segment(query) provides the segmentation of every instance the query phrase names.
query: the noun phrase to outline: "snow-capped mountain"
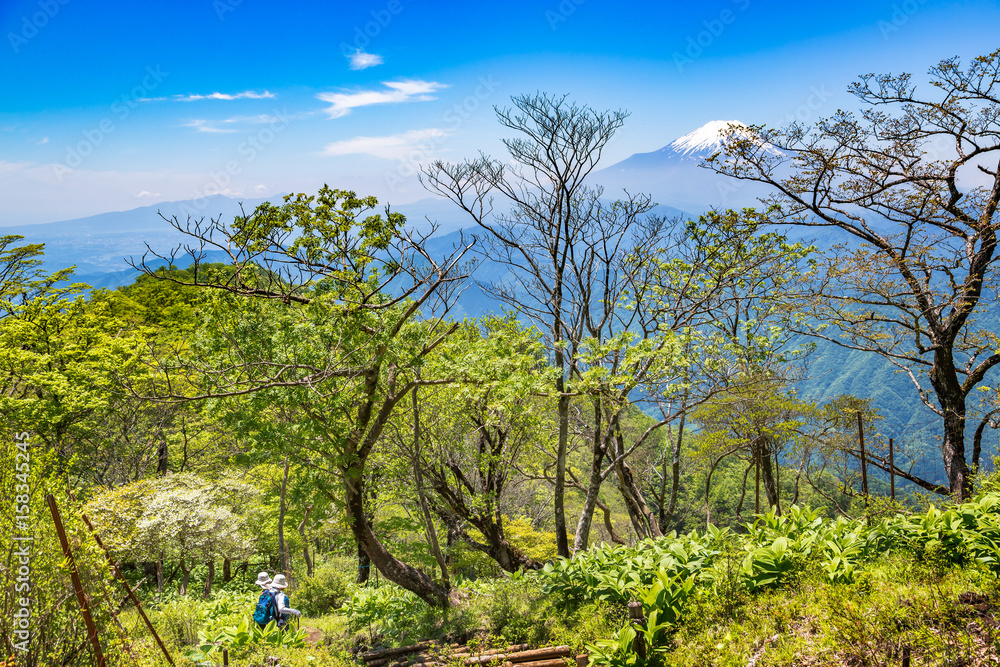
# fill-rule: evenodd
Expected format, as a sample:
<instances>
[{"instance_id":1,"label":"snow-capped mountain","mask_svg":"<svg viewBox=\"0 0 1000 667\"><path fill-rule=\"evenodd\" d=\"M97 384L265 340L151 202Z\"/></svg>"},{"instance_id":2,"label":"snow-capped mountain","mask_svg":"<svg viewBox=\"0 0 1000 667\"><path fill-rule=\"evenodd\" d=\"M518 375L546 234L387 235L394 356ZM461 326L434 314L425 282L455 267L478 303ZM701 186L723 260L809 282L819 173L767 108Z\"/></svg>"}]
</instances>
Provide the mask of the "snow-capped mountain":
<instances>
[{"instance_id":1,"label":"snow-capped mountain","mask_svg":"<svg viewBox=\"0 0 1000 667\"><path fill-rule=\"evenodd\" d=\"M656 201L690 211L702 211L712 207L731 208L757 205L757 199L766 192L761 186L723 176L701 166L704 160L722 149L724 133L731 129L746 128L742 122L733 120L714 120L654 151L636 154L595 174L595 179L604 186L609 196L623 189L633 192L650 192ZM777 153L777 148L766 146L768 152Z\"/></svg>"}]
</instances>

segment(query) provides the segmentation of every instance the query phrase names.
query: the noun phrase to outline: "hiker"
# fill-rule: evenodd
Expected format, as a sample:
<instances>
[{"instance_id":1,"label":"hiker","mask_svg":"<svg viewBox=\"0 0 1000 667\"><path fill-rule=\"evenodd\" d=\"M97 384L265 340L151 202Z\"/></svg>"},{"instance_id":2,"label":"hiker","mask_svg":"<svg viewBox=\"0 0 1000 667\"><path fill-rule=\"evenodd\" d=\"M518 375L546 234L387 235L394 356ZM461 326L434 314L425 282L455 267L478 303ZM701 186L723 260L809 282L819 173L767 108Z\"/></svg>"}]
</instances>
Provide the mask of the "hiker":
<instances>
[{"instance_id":1,"label":"hiker","mask_svg":"<svg viewBox=\"0 0 1000 667\"><path fill-rule=\"evenodd\" d=\"M265 570L257 574L257 580L255 581L255 585L260 586L264 590L268 590L272 581L271 577L269 575Z\"/></svg>"},{"instance_id":2,"label":"hiker","mask_svg":"<svg viewBox=\"0 0 1000 667\"><path fill-rule=\"evenodd\" d=\"M279 618L277 611L277 605L275 597L275 591L272 587L272 580L266 571L258 573L255 585L261 586L262 590L254 610L253 618L254 622L262 629L272 620L277 622Z\"/></svg>"},{"instance_id":3,"label":"hiker","mask_svg":"<svg viewBox=\"0 0 1000 667\"><path fill-rule=\"evenodd\" d=\"M284 591L288 585L284 574L276 574L273 579L270 586L274 593L278 623L278 627L286 627L290 616L298 617L301 616L301 612L288 606L289 597Z\"/></svg>"}]
</instances>

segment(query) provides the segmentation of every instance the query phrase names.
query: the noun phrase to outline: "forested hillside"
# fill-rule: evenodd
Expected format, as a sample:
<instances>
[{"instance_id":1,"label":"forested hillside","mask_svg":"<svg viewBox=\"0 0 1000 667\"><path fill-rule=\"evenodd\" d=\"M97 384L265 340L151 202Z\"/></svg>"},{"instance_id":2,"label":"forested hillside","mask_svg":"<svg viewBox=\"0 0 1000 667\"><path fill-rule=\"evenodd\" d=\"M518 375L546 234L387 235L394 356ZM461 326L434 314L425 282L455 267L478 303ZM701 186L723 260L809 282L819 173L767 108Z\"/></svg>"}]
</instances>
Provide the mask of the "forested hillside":
<instances>
[{"instance_id":1,"label":"forested hillside","mask_svg":"<svg viewBox=\"0 0 1000 667\"><path fill-rule=\"evenodd\" d=\"M573 659L593 665L995 664L1000 540L998 482L984 463L996 449L996 250L1000 200L999 51L964 64L947 59L929 73L935 92L917 100L906 76L863 76L852 89L864 111L838 114L813 128L727 125L723 144L703 164L725 175L767 184L774 195L760 207L678 216L639 192L611 199L591 181L603 151L628 116L546 93L515 96L497 114L507 154L425 166L422 183L468 223L461 233L439 236L373 197L324 185L314 194L291 194L224 219L169 215L135 266L137 278L112 290L75 282L72 270L49 271L44 247L14 234L0 237L0 421L4 434L4 536L2 629L13 665L187 664L408 666L500 664L557 667ZM923 144L942 132L956 141L955 155L927 157Z\"/></svg>"}]
</instances>

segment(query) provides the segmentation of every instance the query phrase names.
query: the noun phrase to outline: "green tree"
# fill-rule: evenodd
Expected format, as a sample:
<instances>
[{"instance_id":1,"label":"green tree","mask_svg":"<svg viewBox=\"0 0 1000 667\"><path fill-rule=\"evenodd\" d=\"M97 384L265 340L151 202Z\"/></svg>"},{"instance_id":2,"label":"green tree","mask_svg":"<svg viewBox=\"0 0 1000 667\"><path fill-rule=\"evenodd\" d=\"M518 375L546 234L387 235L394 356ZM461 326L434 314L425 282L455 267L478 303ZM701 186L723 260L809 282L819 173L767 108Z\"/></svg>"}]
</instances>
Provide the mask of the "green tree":
<instances>
[{"instance_id":1,"label":"green tree","mask_svg":"<svg viewBox=\"0 0 1000 667\"><path fill-rule=\"evenodd\" d=\"M126 406L115 378L119 375L132 375L138 385L144 372L140 362L145 346L145 332L127 317L117 314L119 295L104 292L87 301L82 297L82 285L45 285L33 298L13 303L8 316L0 320L0 371L4 388L0 398L0 426L33 432L34 436L59 455L57 465L73 482L118 483L139 477L151 460L155 465L156 447L145 440L148 434L136 426L157 422L158 415L134 403Z\"/></svg>"},{"instance_id":2,"label":"green tree","mask_svg":"<svg viewBox=\"0 0 1000 667\"><path fill-rule=\"evenodd\" d=\"M162 589L162 567L165 562L177 563L182 573L180 595L186 595L193 563L206 563L208 567L205 595L210 593L214 575L214 563L219 559L243 560L260 550L256 538L261 520L255 509L258 494L252 485L227 477L209 481L190 472L147 479L97 495L84 508L105 543L118 557L133 561L158 562L158 583Z\"/></svg>"},{"instance_id":3,"label":"green tree","mask_svg":"<svg viewBox=\"0 0 1000 667\"><path fill-rule=\"evenodd\" d=\"M432 492L440 515L446 519L449 527L475 549L489 555L507 572L540 565L520 551L505 532L505 516L521 516L513 491L528 481L518 472L538 446L543 428L538 412L542 394L551 384L551 368L544 363L544 350L537 330L523 328L512 318L491 318L464 324L428 363L447 366L434 374L461 377L463 382L424 391L420 406L422 424L412 438L398 437L400 449L417 464L418 491L421 480ZM483 543L468 534L467 524L482 535Z\"/></svg>"},{"instance_id":4,"label":"green tree","mask_svg":"<svg viewBox=\"0 0 1000 667\"><path fill-rule=\"evenodd\" d=\"M274 408L302 414L307 418L293 428L282 427L279 448L290 453L303 450L322 458L328 473L342 481L343 499L353 534L375 566L388 578L437 606L448 605L448 590L419 570L394 557L371 528L365 508L366 467L393 413L415 387L445 383L447 378L417 378L414 369L456 329L442 320L425 327L417 321L422 308L449 304L449 286L461 280L458 267L464 246L440 261L428 255L419 238L403 231L404 217L396 213L371 214L377 200L323 187L317 196L289 195L281 207L266 203L228 225L218 221L170 222L195 240L189 278L159 274L143 260L139 265L152 277L228 294L231 306L213 319L187 360L165 360L155 369L162 388L160 397L172 400L243 398L248 422ZM201 259L209 248L224 251L231 260L228 274L205 270ZM189 382L199 390L193 395L169 391L175 381ZM176 264L176 254L169 255L168 264Z\"/></svg>"},{"instance_id":5,"label":"green tree","mask_svg":"<svg viewBox=\"0 0 1000 667\"><path fill-rule=\"evenodd\" d=\"M666 403L680 414L678 433L660 455L657 485L646 485L656 499L661 530L665 531L676 510L681 479L681 445L684 441L686 415L709 401L725 400L724 396L771 389L781 383L782 367L806 354L808 347L794 347L792 329L801 316L790 304L811 272L810 247L800 243L792 243L781 233L765 232L769 214L747 209L739 211L710 212L688 223L675 244L662 248L639 283L644 288L636 293L644 326L654 326L676 333L683 341L685 362L681 377L666 385L650 387L649 394L661 404Z\"/></svg>"},{"instance_id":6,"label":"green tree","mask_svg":"<svg viewBox=\"0 0 1000 667\"><path fill-rule=\"evenodd\" d=\"M709 161L718 172L773 186L776 223L837 231L847 243L830 248L823 256L809 315L799 330L844 347L878 354L908 375L924 404L942 419L941 453L948 482L946 491L958 499L968 498L972 488L966 452L966 427L970 401L1000 361L994 328L983 318L985 306L996 302L997 228L1000 223L1000 170L995 157L1000 150L1000 123L997 118L1000 50L974 59L964 69L957 58L944 60L930 70L931 91L918 93L910 75L864 75L849 89L866 107L857 115L843 110L809 128L797 123L779 130L762 127L730 128L725 156ZM937 492L939 485L909 474L908 479Z\"/></svg>"}]
</instances>

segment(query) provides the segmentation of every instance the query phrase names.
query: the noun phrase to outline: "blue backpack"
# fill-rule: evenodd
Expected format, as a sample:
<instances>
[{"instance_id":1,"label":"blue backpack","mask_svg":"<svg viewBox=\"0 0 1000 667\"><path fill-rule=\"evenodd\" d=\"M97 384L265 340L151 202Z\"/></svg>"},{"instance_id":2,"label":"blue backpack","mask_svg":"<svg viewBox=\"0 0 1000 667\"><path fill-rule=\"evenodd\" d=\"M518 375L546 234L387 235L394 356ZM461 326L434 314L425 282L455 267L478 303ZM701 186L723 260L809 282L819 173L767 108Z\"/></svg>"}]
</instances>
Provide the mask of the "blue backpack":
<instances>
[{"instance_id":1,"label":"blue backpack","mask_svg":"<svg viewBox=\"0 0 1000 667\"><path fill-rule=\"evenodd\" d=\"M277 606L274 591L263 590L256 605L253 617L254 622L261 628L265 627L271 620L278 620Z\"/></svg>"}]
</instances>

